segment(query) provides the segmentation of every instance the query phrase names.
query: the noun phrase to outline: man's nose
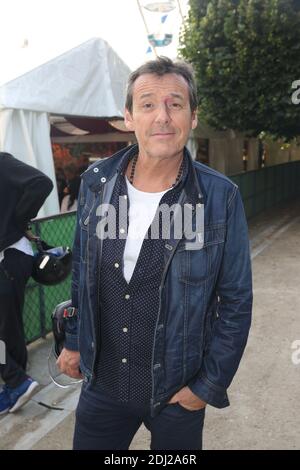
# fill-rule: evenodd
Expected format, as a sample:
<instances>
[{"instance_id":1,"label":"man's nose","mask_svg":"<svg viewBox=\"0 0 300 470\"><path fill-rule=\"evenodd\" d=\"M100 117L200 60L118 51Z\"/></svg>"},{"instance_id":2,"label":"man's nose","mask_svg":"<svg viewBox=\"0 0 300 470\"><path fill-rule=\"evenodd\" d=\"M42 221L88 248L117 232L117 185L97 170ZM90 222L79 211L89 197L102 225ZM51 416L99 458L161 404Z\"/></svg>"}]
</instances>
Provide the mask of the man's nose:
<instances>
[{"instance_id":1,"label":"man's nose","mask_svg":"<svg viewBox=\"0 0 300 470\"><path fill-rule=\"evenodd\" d=\"M156 122L157 122L161 124L165 124L169 123L171 119L170 114L169 108L167 103L164 102L160 104L157 109Z\"/></svg>"}]
</instances>

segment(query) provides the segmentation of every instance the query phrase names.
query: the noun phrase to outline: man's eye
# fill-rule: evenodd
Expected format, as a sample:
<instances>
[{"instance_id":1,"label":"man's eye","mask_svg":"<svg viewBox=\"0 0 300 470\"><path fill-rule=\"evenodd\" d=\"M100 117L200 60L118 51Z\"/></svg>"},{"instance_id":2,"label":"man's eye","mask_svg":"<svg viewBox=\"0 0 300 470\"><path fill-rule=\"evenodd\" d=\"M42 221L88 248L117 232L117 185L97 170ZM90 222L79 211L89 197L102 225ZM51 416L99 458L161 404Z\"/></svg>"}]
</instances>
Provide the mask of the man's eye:
<instances>
[{"instance_id":1,"label":"man's eye","mask_svg":"<svg viewBox=\"0 0 300 470\"><path fill-rule=\"evenodd\" d=\"M151 109L153 106L153 104L151 103L144 103L143 106L144 109Z\"/></svg>"},{"instance_id":2,"label":"man's eye","mask_svg":"<svg viewBox=\"0 0 300 470\"><path fill-rule=\"evenodd\" d=\"M171 108L178 109L182 108L182 105L180 103L172 102L174 103L169 103L169 107Z\"/></svg>"}]
</instances>

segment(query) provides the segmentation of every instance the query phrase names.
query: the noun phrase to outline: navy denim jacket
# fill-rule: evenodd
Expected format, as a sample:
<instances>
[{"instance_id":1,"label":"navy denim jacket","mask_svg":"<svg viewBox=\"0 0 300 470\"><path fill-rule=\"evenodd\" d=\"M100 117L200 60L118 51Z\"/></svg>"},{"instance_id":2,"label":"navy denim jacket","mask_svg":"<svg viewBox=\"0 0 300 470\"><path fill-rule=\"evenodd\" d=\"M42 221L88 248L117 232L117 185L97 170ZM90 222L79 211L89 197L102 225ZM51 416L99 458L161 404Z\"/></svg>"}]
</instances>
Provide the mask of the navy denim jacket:
<instances>
[{"instance_id":1,"label":"navy denim jacket","mask_svg":"<svg viewBox=\"0 0 300 470\"><path fill-rule=\"evenodd\" d=\"M175 393L187 384L193 392L210 405L221 408L229 405L227 390L236 372L246 344L251 321L252 299L252 279L247 225L242 202L237 186L223 175L193 160L185 148L189 161L189 173L181 197L181 204L204 204L204 244L202 249L192 250L187 249L184 234L181 239L166 239L164 258L165 266L160 287L160 306L156 324L152 360L152 391L151 410L154 417ZM102 244L96 233L99 216L97 209L100 204L109 203L122 160L133 147L122 150L106 160L96 162L83 174L79 199L73 255L72 292L72 305L78 308L78 317L68 323L65 346L69 349L80 351L81 362L80 366L87 382L93 381L95 361L101 347L100 334L95 327L98 323L96 316L100 315L99 278Z\"/></svg>"}]
</instances>

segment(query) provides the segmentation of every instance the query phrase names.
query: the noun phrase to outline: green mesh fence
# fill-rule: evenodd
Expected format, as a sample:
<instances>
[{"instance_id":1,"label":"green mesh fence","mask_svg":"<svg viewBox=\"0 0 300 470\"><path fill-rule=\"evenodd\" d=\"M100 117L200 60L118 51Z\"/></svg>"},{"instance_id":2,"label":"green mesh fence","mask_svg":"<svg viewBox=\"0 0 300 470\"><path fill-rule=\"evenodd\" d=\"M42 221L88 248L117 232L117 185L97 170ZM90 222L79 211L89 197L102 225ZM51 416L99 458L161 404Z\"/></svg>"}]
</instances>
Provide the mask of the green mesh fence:
<instances>
[{"instance_id":1,"label":"green mesh fence","mask_svg":"<svg viewBox=\"0 0 300 470\"><path fill-rule=\"evenodd\" d=\"M51 330L51 313L56 305L61 302L70 298L70 276L63 282L54 286L43 286L37 283L31 278L27 285L26 291L24 311L24 325L27 342L31 342L39 337L43 336ZM75 227L76 213L72 212L55 216L50 218L39 219L32 223L33 231L50 245L55 246L68 246L72 247Z\"/></svg>"},{"instance_id":2,"label":"green mesh fence","mask_svg":"<svg viewBox=\"0 0 300 470\"><path fill-rule=\"evenodd\" d=\"M300 196L300 161L296 161L252 171L251 171L229 177L239 186L243 200L246 214L248 219L256 215L260 212L269 208L280 202L286 201Z\"/></svg>"},{"instance_id":3,"label":"green mesh fence","mask_svg":"<svg viewBox=\"0 0 300 470\"><path fill-rule=\"evenodd\" d=\"M247 218L252 217L258 213L280 202L300 196L300 161L265 168L260 170L248 172L230 177L239 186L244 202ZM70 278L58 285L49 287L42 286L34 282L32 277L27 285L24 312L25 332L28 343L44 335L51 330L51 313L57 304L70 298ZM56 246L63 245L72 246L74 234L76 216L74 212L60 215L49 218L39 219L33 223L34 232L40 235L48 244Z\"/></svg>"}]
</instances>

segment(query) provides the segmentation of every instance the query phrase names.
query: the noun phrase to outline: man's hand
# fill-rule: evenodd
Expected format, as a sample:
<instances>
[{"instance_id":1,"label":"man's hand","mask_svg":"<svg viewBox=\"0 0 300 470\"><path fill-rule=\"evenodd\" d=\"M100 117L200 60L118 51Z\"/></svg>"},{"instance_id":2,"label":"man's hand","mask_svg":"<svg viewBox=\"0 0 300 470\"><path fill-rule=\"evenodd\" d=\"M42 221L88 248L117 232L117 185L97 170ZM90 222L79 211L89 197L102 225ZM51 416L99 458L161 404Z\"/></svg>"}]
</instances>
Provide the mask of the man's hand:
<instances>
[{"instance_id":1,"label":"man's hand","mask_svg":"<svg viewBox=\"0 0 300 470\"><path fill-rule=\"evenodd\" d=\"M179 403L183 408L185 408L190 411L195 411L204 408L208 404L202 400L192 392L188 386L185 386L174 395L168 403L171 404Z\"/></svg>"},{"instance_id":2,"label":"man's hand","mask_svg":"<svg viewBox=\"0 0 300 470\"><path fill-rule=\"evenodd\" d=\"M63 349L56 362L56 363L59 368L61 372L73 378L79 379L83 377L81 373L79 368L80 358L80 353L76 351L72 351L65 348L63 348Z\"/></svg>"}]
</instances>

